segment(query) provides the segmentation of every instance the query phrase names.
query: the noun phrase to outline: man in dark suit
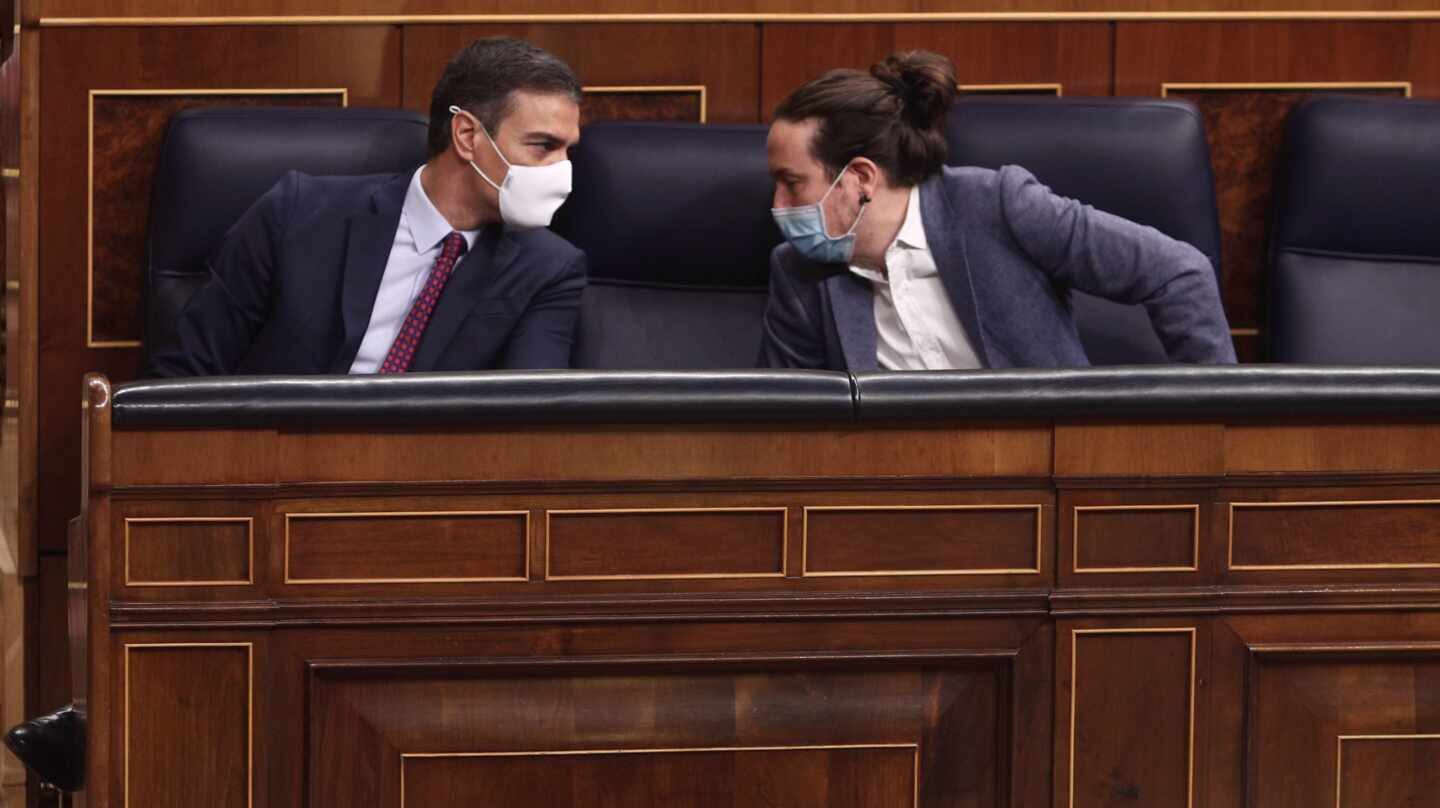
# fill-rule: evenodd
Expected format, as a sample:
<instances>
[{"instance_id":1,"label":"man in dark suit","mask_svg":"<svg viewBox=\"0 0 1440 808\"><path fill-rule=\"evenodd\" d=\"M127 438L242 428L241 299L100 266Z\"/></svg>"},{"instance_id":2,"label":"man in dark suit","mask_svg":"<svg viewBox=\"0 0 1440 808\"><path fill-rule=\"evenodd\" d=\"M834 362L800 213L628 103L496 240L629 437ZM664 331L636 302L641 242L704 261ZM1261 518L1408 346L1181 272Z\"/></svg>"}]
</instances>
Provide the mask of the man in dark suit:
<instances>
[{"instance_id":1,"label":"man in dark suit","mask_svg":"<svg viewBox=\"0 0 1440 808\"><path fill-rule=\"evenodd\" d=\"M580 85L570 68L553 55L517 39L480 39L454 55L434 89L430 110L429 159L414 172L395 176L310 177L292 171L271 189L233 227L211 262L211 278L181 313L174 342L153 352L147 374L172 377L240 373L365 373L567 366L586 271L584 254L544 228L571 188L568 150L578 141Z\"/></svg>"}]
</instances>

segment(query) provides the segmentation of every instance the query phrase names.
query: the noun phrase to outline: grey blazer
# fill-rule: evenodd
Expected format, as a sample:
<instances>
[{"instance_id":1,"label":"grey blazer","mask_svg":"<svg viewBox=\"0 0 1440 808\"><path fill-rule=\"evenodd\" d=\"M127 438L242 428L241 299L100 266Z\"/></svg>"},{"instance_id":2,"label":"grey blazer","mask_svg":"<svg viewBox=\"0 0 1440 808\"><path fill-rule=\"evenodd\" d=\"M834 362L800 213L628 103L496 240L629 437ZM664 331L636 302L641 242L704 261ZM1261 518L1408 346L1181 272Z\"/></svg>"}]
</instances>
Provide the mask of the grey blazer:
<instances>
[{"instance_id":1,"label":"grey blazer","mask_svg":"<svg viewBox=\"0 0 1440 808\"><path fill-rule=\"evenodd\" d=\"M1171 361L1193 363L1234 363L1235 355L1212 266L1201 252L1160 232L1052 193L1024 168L1009 165L999 169L947 168L920 184L920 199L927 239L953 307L982 363L988 368L1088 366L1072 315L1068 290L1075 289L1120 302L1143 304ZM811 263L786 243L771 252L770 283L759 361L761 366L861 371L878 369L872 286L842 266Z\"/></svg>"}]
</instances>

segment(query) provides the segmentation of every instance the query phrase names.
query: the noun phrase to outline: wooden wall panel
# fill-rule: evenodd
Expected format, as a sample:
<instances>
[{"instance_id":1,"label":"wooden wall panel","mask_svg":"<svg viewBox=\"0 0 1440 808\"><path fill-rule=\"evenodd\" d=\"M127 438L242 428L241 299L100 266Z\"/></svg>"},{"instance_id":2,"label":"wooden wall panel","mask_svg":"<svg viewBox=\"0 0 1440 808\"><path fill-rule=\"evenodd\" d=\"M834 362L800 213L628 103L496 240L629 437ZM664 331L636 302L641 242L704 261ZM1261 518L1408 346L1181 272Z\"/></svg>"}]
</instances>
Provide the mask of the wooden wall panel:
<instances>
[{"instance_id":1,"label":"wooden wall panel","mask_svg":"<svg viewBox=\"0 0 1440 808\"><path fill-rule=\"evenodd\" d=\"M648 24L406 25L403 106L427 113L433 86L451 55L474 39L489 36L511 36L526 39L567 61L586 87L705 88L705 119L711 122L751 122L758 119L759 28L752 24ZM637 96L633 90L628 104L622 105L626 99L598 99L586 110L594 120L597 113L609 113L607 117L682 119L687 110L677 104L693 104L693 92L675 91L668 105L657 105L655 97Z\"/></svg>"},{"instance_id":2,"label":"wooden wall panel","mask_svg":"<svg viewBox=\"0 0 1440 808\"><path fill-rule=\"evenodd\" d=\"M785 573L787 509L783 508L712 508L665 510L555 510L546 512L546 579L557 580L664 578L747 578L782 577Z\"/></svg>"},{"instance_id":3,"label":"wooden wall panel","mask_svg":"<svg viewBox=\"0 0 1440 808\"><path fill-rule=\"evenodd\" d=\"M1270 196L1285 117L1298 99L1315 92L1359 92L1403 95L1407 83L1416 97L1440 97L1440 22L1121 22L1115 28L1115 94L1120 95L1171 95L1196 101L1205 115L1215 171L1222 230L1222 267L1225 304L1243 360L1261 359L1265 310L1263 295ZM1298 88L1296 84L1340 85Z\"/></svg>"},{"instance_id":4,"label":"wooden wall panel","mask_svg":"<svg viewBox=\"0 0 1440 808\"><path fill-rule=\"evenodd\" d=\"M972 14L983 17L998 14L1093 13L1240 12L1278 12L1396 10L1431 11L1435 6L1427 0L1251 0L1242 6L1222 0L952 0L882 0L862 6L846 0L616 0L552 0L542 5L519 9L503 0L228 0L222 3L190 0L37 0L24 4L23 12L27 21L50 17L90 18L171 17L202 14L229 17L288 15L436 15L590 14L728 14L825 13L847 15L858 13L915 13Z\"/></svg>"},{"instance_id":5,"label":"wooden wall panel","mask_svg":"<svg viewBox=\"0 0 1440 808\"><path fill-rule=\"evenodd\" d=\"M284 577L285 583L360 582L413 582L525 580L528 574L528 513L523 511L439 512L414 512L327 513L286 513Z\"/></svg>"},{"instance_id":6,"label":"wooden wall panel","mask_svg":"<svg viewBox=\"0 0 1440 808\"><path fill-rule=\"evenodd\" d=\"M385 26L348 26L344 27L95 29L47 30L43 36L41 120L46 168L41 194L42 224L41 311L39 412L41 442L39 531L42 547L63 547L65 521L78 511L79 434L76 428L76 395L83 372L100 369L117 382L135 377L140 353L136 348L87 348L86 207L89 94L93 90L136 90L177 91L215 89L269 90L322 87L347 88L352 105L394 106L399 104L400 36L398 28ZM134 199L127 214L143 221L149 199ZM97 141L97 159L125 157L111 152L116 143ZM111 294L112 299L138 300L137 288ZM99 167L97 177L125 181L110 168ZM141 129L153 136L153 126Z\"/></svg>"},{"instance_id":7,"label":"wooden wall panel","mask_svg":"<svg viewBox=\"0 0 1440 808\"><path fill-rule=\"evenodd\" d=\"M1063 23L858 23L836 24L775 23L764 25L760 117L768 121L775 106L792 90L829 69L839 67L864 68L898 50L922 48L944 53L955 62L961 85L1059 83L1065 95L1109 95L1113 27L1104 23L1067 22Z\"/></svg>"}]
</instances>

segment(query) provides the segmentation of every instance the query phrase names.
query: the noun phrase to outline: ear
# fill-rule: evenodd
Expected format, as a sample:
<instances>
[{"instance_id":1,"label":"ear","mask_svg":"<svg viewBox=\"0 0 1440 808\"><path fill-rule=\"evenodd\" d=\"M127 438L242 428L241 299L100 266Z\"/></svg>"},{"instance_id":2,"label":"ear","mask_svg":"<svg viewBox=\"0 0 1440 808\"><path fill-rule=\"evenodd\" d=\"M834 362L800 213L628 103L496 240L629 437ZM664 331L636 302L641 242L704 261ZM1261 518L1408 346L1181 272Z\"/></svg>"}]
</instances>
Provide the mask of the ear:
<instances>
[{"instance_id":1,"label":"ear","mask_svg":"<svg viewBox=\"0 0 1440 808\"><path fill-rule=\"evenodd\" d=\"M858 183L860 196L869 199L873 199L879 187L884 184L884 176L878 165L868 158L864 157L857 157L852 161L849 172L854 175Z\"/></svg>"},{"instance_id":2,"label":"ear","mask_svg":"<svg viewBox=\"0 0 1440 808\"><path fill-rule=\"evenodd\" d=\"M458 156L464 161L473 161L475 157L475 148L476 138L482 136L474 118L465 114L452 114L450 124L452 144Z\"/></svg>"}]
</instances>

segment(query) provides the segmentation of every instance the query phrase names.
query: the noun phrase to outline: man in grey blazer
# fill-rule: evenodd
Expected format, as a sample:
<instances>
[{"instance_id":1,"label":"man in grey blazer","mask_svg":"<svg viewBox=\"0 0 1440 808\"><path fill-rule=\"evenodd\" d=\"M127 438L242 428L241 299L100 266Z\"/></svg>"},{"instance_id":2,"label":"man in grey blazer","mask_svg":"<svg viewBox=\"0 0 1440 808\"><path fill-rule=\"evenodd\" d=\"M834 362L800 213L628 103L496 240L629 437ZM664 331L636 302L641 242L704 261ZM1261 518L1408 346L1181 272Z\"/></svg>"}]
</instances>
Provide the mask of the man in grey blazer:
<instances>
[{"instance_id":1,"label":"man in grey blazer","mask_svg":"<svg viewBox=\"0 0 1440 808\"><path fill-rule=\"evenodd\" d=\"M1054 194L1023 168L945 168L944 116L957 86L952 65L937 54L914 52L894 56L866 71L836 70L802 87L781 104L768 143L771 170L776 180L775 217L787 240L772 253L770 297L765 315L760 360L762 366L873 370L1086 366L1087 362L1068 303L1069 289L1145 307L1169 358L1174 362L1229 363L1236 359L1211 265L1199 250L1151 229Z\"/></svg>"}]
</instances>

